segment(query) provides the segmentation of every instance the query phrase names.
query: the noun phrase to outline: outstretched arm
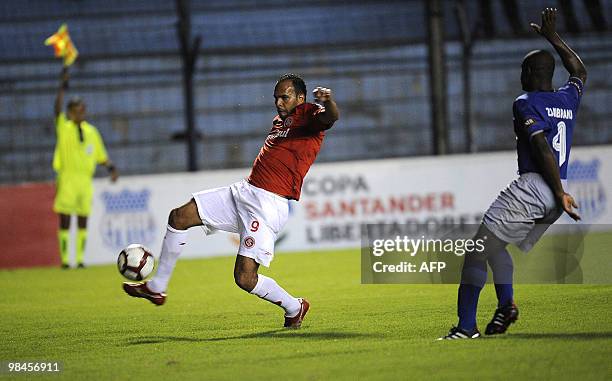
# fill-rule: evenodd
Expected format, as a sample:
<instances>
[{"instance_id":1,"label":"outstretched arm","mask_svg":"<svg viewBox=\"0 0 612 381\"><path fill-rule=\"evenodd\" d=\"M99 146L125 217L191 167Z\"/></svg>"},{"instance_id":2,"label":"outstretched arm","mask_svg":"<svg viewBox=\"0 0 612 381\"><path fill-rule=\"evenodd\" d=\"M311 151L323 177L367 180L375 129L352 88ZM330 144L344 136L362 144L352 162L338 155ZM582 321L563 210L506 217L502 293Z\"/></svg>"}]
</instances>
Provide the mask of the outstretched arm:
<instances>
[{"instance_id":1,"label":"outstretched arm","mask_svg":"<svg viewBox=\"0 0 612 381\"><path fill-rule=\"evenodd\" d=\"M317 114L319 121L327 125L331 124L339 119L339 111L337 106L335 102L332 97L331 89L322 87L317 87L313 90L314 98L319 102L321 102L325 109L325 111L321 113Z\"/></svg>"},{"instance_id":2,"label":"outstretched arm","mask_svg":"<svg viewBox=\"0 0 612 381\"><path fill-rule=\"evenodd\" d=\"M64 92L68 85L68 81L69 77L68 72L68 67L64 66L61 73L60 80L60 86L59 86L54 105L54 115L56 119L61 112L63 107Z\"/></svg>"},{"instance_id":3,"label":"outstretched arm","mask_svg":"<svg viewBox=\"0 0 612 381\"><path fill-rule=\"evenodd\" d=\"M561 183L559 169L557 161L551 150L543 133L537 133L531 137L531 146L533 155L541 172L540 172L546 182L550 187L554 195L557 202L570 217L575 220L580 220L580 216L572 208L579 208L572 196L564 191Z\"/></svg>"},{"instance_id":4,"label":"outstretched arm","mask_svg":"<svg viewBox=\"0 0 612 381\"><path fill-rule=\"evenodd\" d=\"M586 82L587 76L586 69L582 61L579 57L563 40L556 31L556 18L557 10L554 8L546 8L542 13L542 19L541 26L534 23L530 23L530 26L539 34L548 40L548 41L555 49L559 55L562 61L564 66L571 76L579 78L583 84Z\"/></svg>"}]
</instances>

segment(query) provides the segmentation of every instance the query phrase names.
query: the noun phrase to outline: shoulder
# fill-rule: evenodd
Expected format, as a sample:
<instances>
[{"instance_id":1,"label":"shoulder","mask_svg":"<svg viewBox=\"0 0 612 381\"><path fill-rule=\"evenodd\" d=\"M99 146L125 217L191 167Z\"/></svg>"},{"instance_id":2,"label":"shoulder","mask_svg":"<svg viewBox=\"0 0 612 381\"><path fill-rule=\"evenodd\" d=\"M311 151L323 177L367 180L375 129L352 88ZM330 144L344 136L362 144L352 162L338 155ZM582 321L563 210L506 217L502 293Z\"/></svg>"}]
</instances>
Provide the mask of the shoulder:
<instances>
[{"instance_id":1,"label":"shoulder","mask_svg":"<svg viewBox=\"0 0 612 381\"><path fill-rule=\"evenodd\" d=\"M524 93L516 98L513 104L513 108L517 111L521 111L526 110L532 108L536 101L537 96L536 93Z\"/></svg>"},{"instance_id":2,"label":"shoulder","mask_svg":"<svg viewBox=\"0 0 612 381\"><path fill-rule=\"evenodd\" d=\"M324 107L318 104L314 103L304 103L302 104L297 106L296 109L296 113L305 114L311 115L319 112L324 111Z\"/></svg>"},{"instance_id":3,"label":"shoulder","mask_svg":"<svg viewBox=\"0 0 612 381\"><path fill-rule=\"evenodd\" d=\"M63 112L61 112L56 116L55 121L57 125L59 125L63 124L67 121L66 114Z\"/></svg>"},{"instance_id":4,"label":"shoulder","mask_svg":"<svg viewBox=\"0 0 612 381\"><path fill-rule=\"evenodd\" d=\"M514 103L521 102L527 102L529 99L529 93L525 93L520 95L515 99Z\"/></svg>"},{"instance_id":5,"label":"shoulder","mask_svg":"<svg viewBox=\"0 0 612 381\"><path fill-rule=\"evenodd\" d=\"M101 135L97 127L86 121L83 121L81 125L91 133L95 135L100 138L101 138Z\"/></svg>"},{"instance_id":6,"label":"shoulder","mask_svg":"<svg viewBox=\"0 0 612 381\"><path fill-rule=\"evenodd\" d=\"M97 128L93 125L90 123L86 121L83 121L81 124L81 126L89 130L96 131L97 133Z\"/></svg>"}]
</instances>

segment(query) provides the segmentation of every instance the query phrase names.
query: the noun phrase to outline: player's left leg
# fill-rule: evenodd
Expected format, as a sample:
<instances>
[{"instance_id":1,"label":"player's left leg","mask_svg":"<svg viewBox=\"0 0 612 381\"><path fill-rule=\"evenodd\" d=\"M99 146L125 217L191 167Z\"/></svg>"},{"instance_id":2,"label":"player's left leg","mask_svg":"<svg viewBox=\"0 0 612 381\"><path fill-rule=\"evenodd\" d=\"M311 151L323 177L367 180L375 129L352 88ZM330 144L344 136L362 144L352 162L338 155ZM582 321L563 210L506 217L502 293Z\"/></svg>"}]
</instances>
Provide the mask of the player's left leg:
<instances>
[{"instance_id":1,"label":"player's left leg","mask_svg":"<svg viewBox=\"0 0 612 381\"><path fill-rule=\"evenodd\" d=\"M77 227L76 254L76 258L77 268L84 268L84 254L87 241L87 228L88 216L90 215L93 198L93 187L92 178L84 176L82 177L74 177L72 185L75 188L74 193L76 200Z\"/></svg>"},{"instance_id":2,"label":"player's left leg","mask_svg":"<svg viewBox=\"0 0 612 381\"><path fill-rule=\"evenodd\" d=\"M162 248L158 262L157 270L153 278L149 281L142 283L135 283L127 282L123 283L123 288L125 292L131 296L147 299L157 306L164 305L166 298L165 292L177 261L187 241L187 229L194 226L202 225L202 221L199 216L196 204L193 198L189 202L178 208L173 209L169 215L166 231L162 244Z\"/></svg>"},{"instance_id":3,"label":"player's left leg","mask_svg":"<svg viewBox=\"0 0 612 381\"><path fill-rule=\"evenodd\" d=\"M62 269L70 269L69 258L69 247L70 225L71 215L63 213L58 213L59 219L58 239L60 252L61 264Z\"/></svg>"},{"instance_id":4,"label":"player's left leg","mask_svg":"<svg viewBox=\"0 0 612 381\"><path fill-rule=\"evenodd\" d=\"M76 256L77 268L85 268L84 261L84 253L86 245L87 239L87 225L88 217L79 215L77 218L77 226L78 224L76 247Z\"/></svg>"},{"instance_id":5,"label":"player's left leg","mask_svg":"<svg viewBox=\"0 0 612 381\"><path fill-rule=\"evenodd\" d=\"M166 291L171 276L177 261L187 241L187 229L196 226L202 225L202 221L198 213L196 203L193 198L189 202L178 208L173 209L169 214L167 230L162 243L162 248L159 259L158 266L156 273L152 280L147 283L148 288L155 293L162 293Z\"/></svg>"},{"instance_id":6,"label":"player's left leg","mask_svg":"<svg viewBox=\"0 0 612 381\"><path fill-rule=\"evenodd\" d=\"M165 303L167 287L177 261L187 242L187 232L189 228L196 226L203 226L206 234L211 234L218 230L238 233L238 220L235 203L232 194L231 187L221 187L193 193L190 201L178 208L173 209L170 213L159 259L156 273L150 281L143 283L124 283L123 289L131 296L145 298L157 305L161 305Z\"/></svg>"}]
</instances>

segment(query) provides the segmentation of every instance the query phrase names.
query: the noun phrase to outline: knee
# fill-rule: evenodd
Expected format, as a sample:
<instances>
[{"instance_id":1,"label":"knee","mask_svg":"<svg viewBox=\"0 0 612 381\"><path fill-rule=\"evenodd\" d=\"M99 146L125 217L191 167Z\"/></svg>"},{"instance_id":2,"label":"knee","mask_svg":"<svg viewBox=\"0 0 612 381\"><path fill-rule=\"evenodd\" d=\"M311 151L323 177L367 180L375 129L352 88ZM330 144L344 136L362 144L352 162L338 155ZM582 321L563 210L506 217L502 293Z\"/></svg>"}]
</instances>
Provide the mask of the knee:
<instances>
[{"instance_id":1,"label":"knee","mask_svg":"<svg viewBox=\"0 0 612 381\"><path fill-rule=\"evenodd\" d=\"M245 291L250 292L254 289L257 283L257 273L248 272L244 272L234 271L234 278L236 285Z\"/></svg>"},{"instance_id":2,"label":"knee","mask_svg":"<svg viewBox=\"0 0 612 381\"><path fill-rule=\"evenodd\" d=\"M168 225L176 229L183 230L184 230L183 226L184 222L182 217L181 214L180 208L176 208L171 210L169 214L168 221Z\"/></svg>"},{"instance_id":3,"label":"knee","mask_svg":"<svg viewBox=\"0 0 612 381\"><path fill-rule=\"evenodd\" d=\"M179 230L185 230L189 228L198 224L198 221L194 221L194 212L190 210L191 204L186 205L178 208L172 209L169 215L168 220L168 224L173 228Z\"/></svg>"}]
</instances>

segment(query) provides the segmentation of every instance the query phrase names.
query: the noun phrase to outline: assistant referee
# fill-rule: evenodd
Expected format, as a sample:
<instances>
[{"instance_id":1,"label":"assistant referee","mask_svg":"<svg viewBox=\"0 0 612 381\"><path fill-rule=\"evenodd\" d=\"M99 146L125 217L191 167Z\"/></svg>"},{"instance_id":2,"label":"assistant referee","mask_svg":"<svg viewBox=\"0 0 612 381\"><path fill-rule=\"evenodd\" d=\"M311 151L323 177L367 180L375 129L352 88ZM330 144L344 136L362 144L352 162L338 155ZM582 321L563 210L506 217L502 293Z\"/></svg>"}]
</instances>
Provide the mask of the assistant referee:
<instances>
[{"instance_id":1,"label":"assistant referee","mask_svg":"<svg viewBox=\"0 0 612 381\"><path fill-rule=\"evenodd\" d=\"M76 261L78 269L84 267L83 259L87 236L87 220L91 210L93 191L93 178L97 164L102 164L108 169L112 183L118 179L118 170L109 159L101 135L95 127L84 120L86 113L86 106L82 99L75 97L68 102L66 113L62 112L64 93L68 86L69 75L68 68L64 67L61 74L61 79L54 106L54 110L57 139L53 159L53 168L56 173L56 196L54 202L53 209L59 216L59 228L58 237L62 266L65 270L70 267L68 247L71 215L76 215L78 224L76 247Z\"/></svg>"}]
</instances>

